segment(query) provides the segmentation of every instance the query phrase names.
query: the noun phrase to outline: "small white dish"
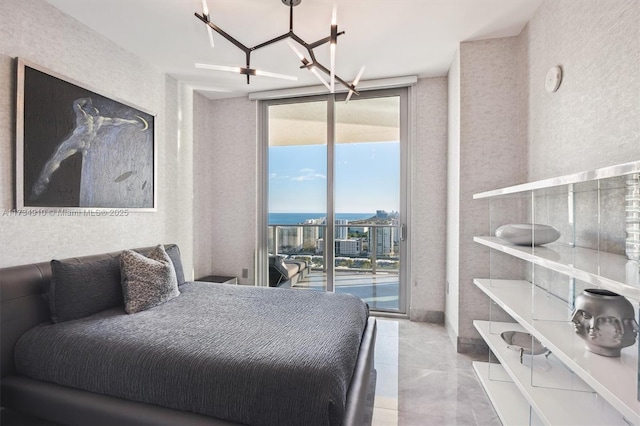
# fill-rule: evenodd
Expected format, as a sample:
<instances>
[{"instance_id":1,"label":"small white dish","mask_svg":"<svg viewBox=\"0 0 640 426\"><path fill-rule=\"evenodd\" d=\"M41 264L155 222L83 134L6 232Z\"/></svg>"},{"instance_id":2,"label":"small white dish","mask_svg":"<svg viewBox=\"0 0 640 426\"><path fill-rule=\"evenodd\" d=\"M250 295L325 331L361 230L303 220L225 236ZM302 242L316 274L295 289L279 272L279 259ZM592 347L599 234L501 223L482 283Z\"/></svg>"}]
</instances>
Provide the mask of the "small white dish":
<instances>
[{"instance_id":1,"label":"small white dish","mask_svg":"<svg viewBox=\"0 0 640 426\"><path fill-rule=\"evenodd\" d=\"M507 242L517 245L532 245L536 246L553 242L560 238L560 232L553 226L538 224L508 224L499 227L495 232L495 236Z\"/></svg>"}]
</instances>

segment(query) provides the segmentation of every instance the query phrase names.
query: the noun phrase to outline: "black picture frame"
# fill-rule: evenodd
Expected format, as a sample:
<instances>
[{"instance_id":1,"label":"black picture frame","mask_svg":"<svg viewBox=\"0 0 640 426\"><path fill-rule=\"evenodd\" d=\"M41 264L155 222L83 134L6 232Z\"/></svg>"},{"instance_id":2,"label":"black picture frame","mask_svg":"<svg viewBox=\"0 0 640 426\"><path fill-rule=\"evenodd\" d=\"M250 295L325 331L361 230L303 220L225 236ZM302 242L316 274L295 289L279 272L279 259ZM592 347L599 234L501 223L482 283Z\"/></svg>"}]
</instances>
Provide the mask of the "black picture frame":
<instances>
[{"instance_id":1,"label":"black picture frame","mask_svg":"<svg viewBox=\"0 0 640 426\"><path fill-rule=\"evenodd\" d=\"M155 126L155 115L136 106L105 96L79 83L23 59L19 57L17 64L16 173L16 208L69 209L78 210L121 209L156 212L157 192Z\"/></svg>"}]
</instances>

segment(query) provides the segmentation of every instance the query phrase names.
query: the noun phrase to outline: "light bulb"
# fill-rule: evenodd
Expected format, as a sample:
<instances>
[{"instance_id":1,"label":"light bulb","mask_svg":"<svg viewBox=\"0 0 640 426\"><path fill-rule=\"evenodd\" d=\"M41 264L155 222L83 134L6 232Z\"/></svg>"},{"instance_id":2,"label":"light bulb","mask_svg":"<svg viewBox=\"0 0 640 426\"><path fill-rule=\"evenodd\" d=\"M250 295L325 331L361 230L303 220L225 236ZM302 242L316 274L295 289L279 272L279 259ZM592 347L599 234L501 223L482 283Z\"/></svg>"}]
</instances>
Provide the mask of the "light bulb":
<instances>
[{"instance_id":1,"label":"light bulb","mask_svg":"<svg viewBox=\"0 0 640 426\"><path fill-rule=\"evenodd\" d=\"M360 70L353 82L352 84L354 88L356 87L359 82L362 75L366 67L366 66L363 65ZM349 92L345 101L345 103L348 103L352 96L354 92L352 88Z\"/></svg>"},{"instance_id":2,"label":"light bulb","mask_svg":"<svg viewBox=\"0 0 640 426\"><path fill-rule=\"evenodd\" d=\"M201 69L205 69L230 72L241 73L241 68L239 67L222 66L218 65L204 64L200 63L196 63L194 67Z\"/></svg>"},{"instance_id":3,"label":"light bulb","mask_svg":"<svg viewBox=\"0 0 640 426\"><path fill-rule=\"evenodd\" d=\"M255 70L255 75L282 79L294 81L297 81L298 79L297 77L275 73L259 70Z\"/></svg>"},{"instance_id":4,"label":"light bulb","mask_svg":"<svg viewBox=\"0 0 640 426\"><path fill-rule=\"evenodd\" d=\"M209 12L206 0L202 0L203 14L203 15L206 19L207 23L207 26L206 25L209 41L212 48L214 47L214 44L213 33L211 28L208 24L210 20L209 16Z\"/></svg>"}]
</instances>

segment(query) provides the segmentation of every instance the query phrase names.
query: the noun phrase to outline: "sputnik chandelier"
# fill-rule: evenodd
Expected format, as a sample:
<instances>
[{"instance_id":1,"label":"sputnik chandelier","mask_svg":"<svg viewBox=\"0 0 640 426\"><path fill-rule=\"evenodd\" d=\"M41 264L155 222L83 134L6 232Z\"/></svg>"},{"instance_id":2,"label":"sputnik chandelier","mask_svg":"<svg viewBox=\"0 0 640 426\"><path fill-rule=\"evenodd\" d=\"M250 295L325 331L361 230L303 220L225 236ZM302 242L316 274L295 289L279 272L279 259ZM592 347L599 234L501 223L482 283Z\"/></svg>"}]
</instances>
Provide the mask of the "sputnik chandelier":
<instances>
[{"instance_id":1,"label":"sputnik chandelier","mask_svg":"<svg viewBox=\"0 0 640 426\"><path fill-rule=\"evenodd\" d=\"M364 71L365 67L363 66L351 84L347 82L335 74L335 64L336 48L338 36L343 35L344 31L339 32L336 20L336 7L333 8L332 19L330 29L330 35L312 43L308 43L293 32L293 7L299 5L302 0L281 0L283 4L289 7L289 31L279 36L249 48L210 21L210 15L206 0L202 0L203 11L202 15L195 13L196 17L205 23L211 47L214 47L214 40L212 30L216 32L245 53L246 61L246 67L234 67L196 63L196 68L234 72L246 75L247 83L249 85L251 76L261 76L293 80L297 80L297 77L273 73L251 68L250 61L251 52L286 39L290 47L303 64L300 68L305 68L311 72L333 93L335 92L335 82L337 81L349 90L347 102L353 94L358 94L356 88ZM314 53L314 49L327 43L330 43L330 57L331 63L329 69L317 61ZM306 50L308 58L298 50L291 40L295 41ZM319 71L329 77L329 82L322 76Z\"/></svg>"}]
</instances>

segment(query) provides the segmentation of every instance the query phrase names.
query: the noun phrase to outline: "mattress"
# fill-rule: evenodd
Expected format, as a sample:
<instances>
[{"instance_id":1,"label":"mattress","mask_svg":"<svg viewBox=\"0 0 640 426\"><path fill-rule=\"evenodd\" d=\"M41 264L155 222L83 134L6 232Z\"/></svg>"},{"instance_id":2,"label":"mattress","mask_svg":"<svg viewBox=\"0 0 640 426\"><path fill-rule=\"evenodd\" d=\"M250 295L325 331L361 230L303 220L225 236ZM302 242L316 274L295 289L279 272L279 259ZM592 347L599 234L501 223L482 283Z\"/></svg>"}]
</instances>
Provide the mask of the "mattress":
<instances>
[{"instance_id":1,"label":"mattress","mask_svg":"<svg viewBox=\"0 0 640 426\"><path fill-rule=\"evenodd\" d=\"M15 359L18 373L31 378L94 392L206 415L250 425L339 425L344 414L346 396L358 354L358 349L368 315L367 305L352 295L193 282L182 285L179 296L157 307L129 316L120 307L73 321L38 326L25 334L16 344Z\"/></svg>"}]
</instances>

